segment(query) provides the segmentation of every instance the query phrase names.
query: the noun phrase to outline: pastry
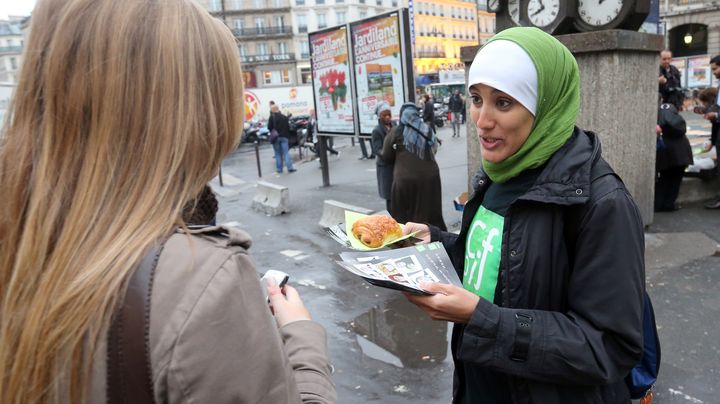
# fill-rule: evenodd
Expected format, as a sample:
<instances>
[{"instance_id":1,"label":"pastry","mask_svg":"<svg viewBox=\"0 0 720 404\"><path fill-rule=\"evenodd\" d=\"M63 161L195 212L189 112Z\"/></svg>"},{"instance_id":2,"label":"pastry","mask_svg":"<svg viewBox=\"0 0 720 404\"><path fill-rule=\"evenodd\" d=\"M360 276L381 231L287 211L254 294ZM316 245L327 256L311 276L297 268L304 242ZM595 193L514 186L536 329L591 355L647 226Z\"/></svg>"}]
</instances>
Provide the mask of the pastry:
<instances>
[{"instance_id":1,"label":"pastry","mask_svg":"<svg viewBox=\"0 0 720 404\"><path fill-rule=\"evenodd\" d=\"M377 248L390 241L402 237L403 233L401 227L392 217L379 215L362 217L352 224L352 232L355 237L365 245L372 248Z\"/></svg>"}]
</instances>

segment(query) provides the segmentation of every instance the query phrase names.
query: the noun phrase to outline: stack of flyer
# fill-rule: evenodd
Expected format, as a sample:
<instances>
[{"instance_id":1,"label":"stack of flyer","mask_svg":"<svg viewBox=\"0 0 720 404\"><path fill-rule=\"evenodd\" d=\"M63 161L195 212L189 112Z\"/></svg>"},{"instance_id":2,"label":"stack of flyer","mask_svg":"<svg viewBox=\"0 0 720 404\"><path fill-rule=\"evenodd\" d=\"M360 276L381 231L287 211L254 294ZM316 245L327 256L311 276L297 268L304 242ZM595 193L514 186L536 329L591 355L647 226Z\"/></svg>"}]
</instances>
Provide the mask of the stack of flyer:
<instances>
[{"instance_id":1,"label":"stack of flyer","mask_svg":"<svg viewBox=\"0 0 720 404\"><path fill-rule=\"evenodd\" d=\"M462 288L462 284L443 245L438 242L423 244L410 244L415 238L404 238L400 243L384 246L391 249L381 249L357 248L359 241L355 243L354 236L351 231L347 231L353 224L346 221L345 231L341 226L333 226L326 229L329 235L338 242L346 247L362 251L340 253L340 260L336 262L346 270L361 277L368 282L374 285L416 294L427 295L431 294L420 287L420 282L431 282L451 284ZM363 215L354 214L347 218L356 220ZM409 245L399 249L396 244Z\"/></svg>"}]
</instances>

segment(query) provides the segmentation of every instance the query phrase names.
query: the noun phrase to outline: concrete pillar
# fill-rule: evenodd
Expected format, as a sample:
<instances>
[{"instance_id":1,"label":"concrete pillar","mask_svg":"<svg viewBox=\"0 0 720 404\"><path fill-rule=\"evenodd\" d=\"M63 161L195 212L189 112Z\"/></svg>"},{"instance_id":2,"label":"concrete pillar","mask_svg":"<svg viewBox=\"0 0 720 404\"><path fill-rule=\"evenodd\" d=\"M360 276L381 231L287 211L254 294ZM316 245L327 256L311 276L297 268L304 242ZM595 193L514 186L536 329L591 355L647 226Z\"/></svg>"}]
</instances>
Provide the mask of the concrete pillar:
<instances>
[{"instance_id":1,"label":"concrete pillar","mask_svg":"<svg viewBox=\"0 0 720 404\"><path fill-rule=\"evenodd\" d=\"M638 205L645 225L651 224L653 219L654 178L655 160L655 128L657 117L657 82L659 59L659 52L663 47L663 37L659 35L620 30L599 31L599 32L564 35L556 37L575 55L580 69L581 83L581 101L578 127L597 133L602 143L603 155L621 177ZM468 121L468 172L469 182L480 166L481 155L475 125ZM479 47L462 47L462 57L467 71Z\"/></svg>"}]
</instances>

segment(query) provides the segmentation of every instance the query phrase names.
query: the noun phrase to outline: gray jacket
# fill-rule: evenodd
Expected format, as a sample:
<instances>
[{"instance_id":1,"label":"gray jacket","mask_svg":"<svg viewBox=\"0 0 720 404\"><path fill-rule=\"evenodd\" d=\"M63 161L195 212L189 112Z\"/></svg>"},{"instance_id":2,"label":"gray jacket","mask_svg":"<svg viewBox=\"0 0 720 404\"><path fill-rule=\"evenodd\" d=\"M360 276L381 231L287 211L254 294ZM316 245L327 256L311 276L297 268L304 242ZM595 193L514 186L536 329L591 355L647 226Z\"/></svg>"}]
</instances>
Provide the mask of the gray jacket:
<instances>
[{"instance_id":1,"label":"gray jacket","mask_svg":"<svg viewBox=\"0 0 720 404\"><path fill-rule=\"evenodd\" d=\"M252 242L248 234L238 229L213 227L192 231L192 236L178 232L169 238L160 257L154 279L151 308L150 344L155 403L174 403L336 403L336 392L330 376L325 330L313 321L296 321L279 329L271 314L253 263L247 252ZM96 353L90 402L105 403L106 349L104 341Z\"/></svg>"}]
</instances>

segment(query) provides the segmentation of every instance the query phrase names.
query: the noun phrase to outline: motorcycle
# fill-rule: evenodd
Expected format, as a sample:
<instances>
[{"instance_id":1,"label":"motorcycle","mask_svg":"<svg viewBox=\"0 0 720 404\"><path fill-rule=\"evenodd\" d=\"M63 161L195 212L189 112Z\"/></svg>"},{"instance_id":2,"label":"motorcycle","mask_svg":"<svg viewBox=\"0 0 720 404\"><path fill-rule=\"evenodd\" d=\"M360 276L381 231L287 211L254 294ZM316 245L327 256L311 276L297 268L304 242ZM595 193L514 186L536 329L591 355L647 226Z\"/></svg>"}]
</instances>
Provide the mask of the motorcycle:
<instances>
[{"instance_id":1,"label":"motorcycle","mask_svg":"<svg viewBox=\"0 0 720 404\"><path fill-rule=\"evenodd\" d=\"M435 126L439 128L444 126L448 119L448 109L446 105L439 103L434 103L434 122Z\"/></svg>"},{"instance_id":2,"label":"motorcycle","mask_svg":"<svg viewBox=\"0 0 720 404\"><path fill-rule=\"evenodd\" d=\"M242 139L242 143L252 143L257 141L261 143L268 140L269 136L269 131L266 126L265 122L261 121L255 121L253 122L246 122L244 125L244 129Z\"/></svg>"}]
</instances>

